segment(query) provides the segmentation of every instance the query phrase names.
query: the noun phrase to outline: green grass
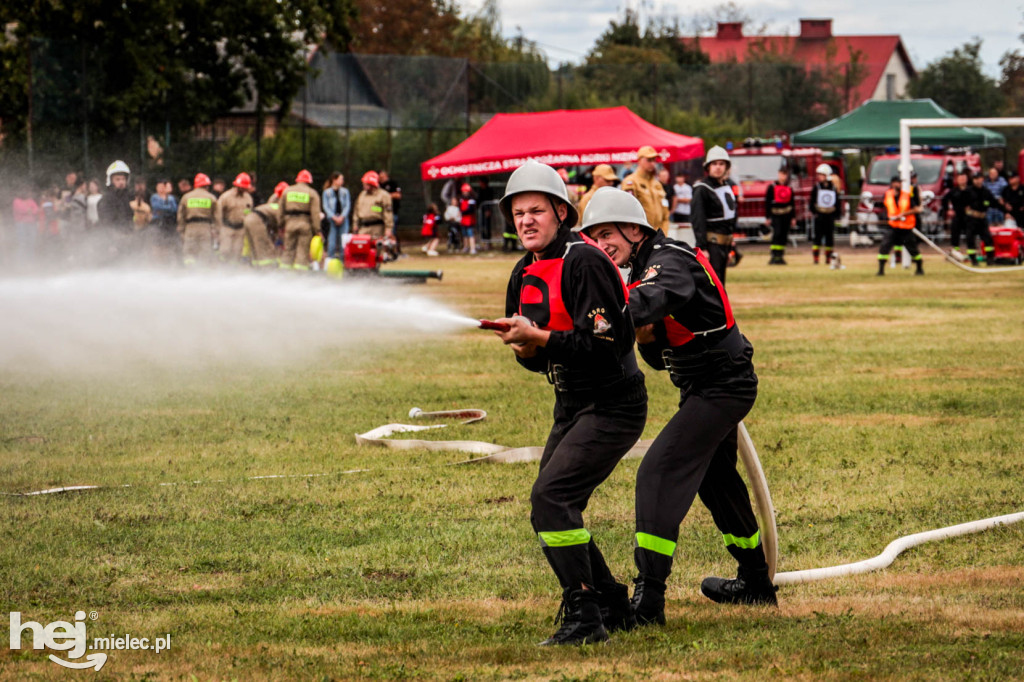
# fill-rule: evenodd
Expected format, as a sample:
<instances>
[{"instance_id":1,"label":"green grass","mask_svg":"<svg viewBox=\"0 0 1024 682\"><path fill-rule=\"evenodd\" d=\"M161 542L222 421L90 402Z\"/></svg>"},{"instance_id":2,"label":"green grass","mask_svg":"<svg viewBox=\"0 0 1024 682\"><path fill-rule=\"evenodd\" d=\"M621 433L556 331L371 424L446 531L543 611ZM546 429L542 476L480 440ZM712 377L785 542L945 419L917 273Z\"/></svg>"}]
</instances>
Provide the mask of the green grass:
<instances>
[{"instance_id":1,"label":"green grass","mask_svg":"<svg viewBox=\"0 0 1024 682\"><path fill-rule=\"evenodd\" d=\"M705 509L697 504L683 525L669 595L669 626L616 636L609 645L553 651L534 646L551 632L557 591L527 521L535 464L451 466L467 454L356 448L352 434L405 418L409 408L481 407L491 414L485 422L441 430L426 437L493 441L511 446L541 445L550 424L551 390L542 377L520 370L507 350L488 333L470 331L452 335L367 339L365 347L333 349L288 365L165 372L139 369L107 377L62 377L24 371L0 376L0 492L79 484L111 486L98 491L32 498L0 496L0 613L17 610L40 623L71 619L75 609L98 612L88 634L172 635L172 650L163 653L114 651L100 673L62 671L41 652L0 648L0 679L53 679L64 672L103 679L612 679L1005 680L1024 676L1024 524L922 546L879 573L783 588L778 610L718 606L703 599L696 589L702 576L734 570ZM850 254L841 273L813 267L807 253L792 254L787 268L767 268L767 256L754 251L728 279L737 319L753 343L762 392L746 422L760 453L778 513L781 571L867 559L898 536L1024 509L1024 314L1024 274L969 275L926 255L928 276L916 279L903 270L875 279L873 254ZM441 260L446 279L419 290L474 318L501 315L510 257ZM624 461L594 497L586 517L617 575L631 576L632 494L637 461ZM651 438L674 410L677 396L665 375L648 372Z\"/></svg>"}]
</instances>

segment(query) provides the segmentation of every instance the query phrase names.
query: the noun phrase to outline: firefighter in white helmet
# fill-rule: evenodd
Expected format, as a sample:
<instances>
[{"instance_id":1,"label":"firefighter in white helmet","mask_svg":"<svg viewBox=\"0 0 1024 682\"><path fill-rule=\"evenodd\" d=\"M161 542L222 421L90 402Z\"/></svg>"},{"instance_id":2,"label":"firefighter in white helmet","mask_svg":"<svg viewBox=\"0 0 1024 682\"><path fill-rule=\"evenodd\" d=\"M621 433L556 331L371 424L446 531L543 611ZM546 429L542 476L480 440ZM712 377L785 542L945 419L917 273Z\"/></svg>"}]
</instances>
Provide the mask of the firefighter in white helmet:
<instances>
[{"instance_id":1,"label":"firefighter in white helmet","mask_svg":"<svg viewBox=\"0 0 1024 682\"><path fill-rule=\"evenodd\" d=\"M129 234L134 232L133 222L134 218L134 211L130 205L132 197L128 184L130 169L124 161L118 160L109 165L106 172L106 189L97 207L97 212L99 219L99 225L113 230L118 233Z\"/></svg>"},{"instance_id":2,"label":"firefighter in white helmet","mask_svg":"<svg viewBox=\"0 0 1024 682\"><path fill-rule=\"evenodd\" d=\"M570 230L578 221L563 181L552 167L530 160L511 175L499 207L507 224L513 225L528 254L515 265L508 284L503 322L511 325L508 332L496 332L514 351L517 361L527 370L547 374L555 393L554 422L541 459L539 475L531 491L531 522L542 548L562 588L564 615L560 629L542 644L549 645L590 643L607 639L607 631L632 628L627 588L614 579L581 514L596 487L604 481L640 435L646 422L646 389L633 350L634 328L627 311L625 286L616 268L604 253Z\"/></svg>"},{"instance_id":3,"label":"firefighter in white helmet","mask_svg":"<svg viewBox=\"0 0 1024 682\"><path fill-rule=\"evenodd\" d=\"M691 221L697 247L707 252L710 263L721 282L725 283L727 266L734 239L733 235L736 224L737 202L731 186L725 181L732 163L726 150L719 146L714 146L708 152L704 163L705 177L695 184L691 206Z\"/></svg>"},{"instance_id":4,"label":"firefighter in white helmet","mask_svg":"<svg viewBox=\"0 0 1024 682\"><path fill-rule=\"evenodd\" d=\"M725 540L726 547L739 563L739 576L735 581L709 577L700 586L705 595L716 602L776 604L775 589L768 577L767 561L759 540L758 524L744 482L737 470L737 425L752 407L757 393L757 380L752 363L752 346L737 328L726 291L702 252L667 237L651 226L641 205L632 196L612 188L601 188L588 205L580 229L596 242L620 269L629 268L629 311L637 330L637 338L642 356L656 370L666 370L680 391L679 409L652 443L637 473L635 558L638 574L631 607L638 624L664 624L665 587L671 570L680 525L697 494L703 500Z\"/></svg>"},{"instance_id":5,"label":"firefighter in white helmet","mask_svg":"<svg viewBox=\"0 0 1024 682\"><path fill-rule=\"evenodd\" d=\"M811 192L809 202L814 221L812 252L814 265L819 263L820 251L824 248L824 260L826 265L831 264L834 246L834 236L835 222L840 202L839 188L832 181L833 170L830 165L823 163L816 168L816 182Z\"/></svg>"}]
</instances>

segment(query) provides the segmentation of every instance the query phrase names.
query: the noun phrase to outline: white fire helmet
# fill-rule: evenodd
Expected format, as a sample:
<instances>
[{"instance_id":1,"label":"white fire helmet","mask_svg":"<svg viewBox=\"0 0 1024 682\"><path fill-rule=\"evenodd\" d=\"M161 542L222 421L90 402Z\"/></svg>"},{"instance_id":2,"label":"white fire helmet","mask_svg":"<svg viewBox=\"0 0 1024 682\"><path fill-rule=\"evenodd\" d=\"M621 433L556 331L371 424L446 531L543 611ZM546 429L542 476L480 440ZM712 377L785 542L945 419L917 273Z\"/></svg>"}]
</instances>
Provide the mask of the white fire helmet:
<instances>
[{"instance_id":1,"label":"white fire helmet","mask_svg":"<svg viewBox=\"0 0 1024 682\"><path fill-rule=\"evenodd\" d=\"M833 173L833 168L829 165L825 163L821 163L816 169L816 174L824 175L826 177L830 177Z\"/></svg>"},{"instance_id":2,"label":"white fire helmet","mask_svg":"<svg viewBox=\"0 0 1024 682\"><path fill-rule=\"evenodd\" d=\"M130 175L130 170L127 164L121 160L116 160L107 167L106 174L106 186L110 187L112 176L116 174L123 174L127 176Z\"/></svg>"},{"instance_id":3,"label":"white fire helmet","mask_svg":"<svg viewBox=\"0 0 1024 682\"><path fill-rule=\"evenodd\" d=\"M709 164L715 161L726 161L727 167L731 167L731 161L728 152L720 146L715 145L707 153L703 166L707 168Z\"/></svg>"},{"instance_id":4,"label":"white fire helmet","mask_svg":"<svg viewBox=\"0 0 1024 682\"><path fill-rule=\"evenodd\" d=\"M505 194L499 203L499 208L508 225L515 225L511 212L511 201L514 195L527 192L537 192L545 194L564 203L567 208L567 217L561 224L572 226L578 222L578 212L572 204L569 199L565 183L554 168L545 164L529 159L525 164L521 166L511 175L507 184Z\"/></svg>"},{"instance_id":5,"label":"white fire helmet","mask_svg":"<svg viewBox=\"0 0 1024 682\"><path fill-rule=\"evenodd\" d=\"M649 223L642 205L632 194L613 187L602 187L596 191L585 209L581 226L574 228L574 231L589 233L589 229L598 225L609 223L638 225L651 236L657 232Z\"/></svg>"}]
</instances>

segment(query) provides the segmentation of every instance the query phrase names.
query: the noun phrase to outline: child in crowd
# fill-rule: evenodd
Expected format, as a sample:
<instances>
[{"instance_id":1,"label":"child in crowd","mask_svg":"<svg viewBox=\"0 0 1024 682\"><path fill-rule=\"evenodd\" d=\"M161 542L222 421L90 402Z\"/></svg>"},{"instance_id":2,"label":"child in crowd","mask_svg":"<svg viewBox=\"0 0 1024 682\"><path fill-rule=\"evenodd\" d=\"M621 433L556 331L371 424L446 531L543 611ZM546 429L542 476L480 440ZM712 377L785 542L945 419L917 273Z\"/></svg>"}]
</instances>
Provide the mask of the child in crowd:
<instances>
[{"instance_id":1,"label":"child in crowd","mask_svg":"<svg viewBox=\"0 0 1024 682\"><path fill-rule=\"evenodd\" d=\"M467 252L471 255L477 255L475 236L475 228L477 224L477 201L472 191L472 188L467 182L461 186L461 196L459 202L459 207L461 214L461 223L464 235L468 238L468 245L463 247L463 252Z\"/></svg>"},{"instance_id":2,"label":"child in crowd","mask_svg":"<svg viewBox=\"0 0 1024 682\"><path fill-rule=\"evenodd\" d=\"M444 213L444 217L448 230L448 234L447 247L449 252L456 252L462 247L462 230L461 225L462 213L459 206L459 200L457 196L452 198Z\"/></svg>"},{"instance_id":3,"label":"child in crowd","mask_svg":"<svg viewBox=\"0 0 1024 682\"><path fill-rule=\"evenodd\" d=\"M427 213L424 214L421 230L421 236L429 238L430 241L422 247L422 251L429 256L434 257L438 256L437 248L440 240L439 233L439 225L442 219L439 209L436 203L431 203L428 207Z\"/></svg>"}]
</instances>

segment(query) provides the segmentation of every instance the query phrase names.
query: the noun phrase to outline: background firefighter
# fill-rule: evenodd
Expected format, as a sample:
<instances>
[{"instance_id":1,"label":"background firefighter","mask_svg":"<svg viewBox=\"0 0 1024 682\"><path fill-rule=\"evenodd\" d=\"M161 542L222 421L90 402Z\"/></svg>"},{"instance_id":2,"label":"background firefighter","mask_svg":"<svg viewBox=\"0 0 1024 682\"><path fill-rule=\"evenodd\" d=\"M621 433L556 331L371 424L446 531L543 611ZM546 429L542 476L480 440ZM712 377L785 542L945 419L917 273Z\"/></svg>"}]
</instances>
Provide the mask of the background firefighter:
<instances>
[{"instance_id":1,"label":"background firefighter","mask_svg":"<svg viewBox=\"0 0 1024 682\"><path fill-rule=\"evenodd\" d=\"M665 623L664 595L673 560L680 525L698 493L724 537L726 547L740 565L737 579L706 578L701 585L702 593L716 602L777 604L748 491L737 469L737 425L753 406L757 393L757 378L752 367L752 347L736 326L726 292L702 252L664 236L647 222L641 206L633 198L612 188L596 192L580 227L604 249L619 268L630 267L629 311L637 328L641 354L654 369L667 369L674 384L680 388L679 408L653 442L638 469L636 493L636 535L635 562L639 572L631 605L638 624Z\"/></svg>"},{"instance_id":2,"label":"background firefighter","mask_svg":"<svg viewBox=\"0 0 1024 682\"><path fill-rule=\"evenodd\" d=\"M563 591L561 628L542 644L578 644L607 640L607 630L632 628L627 588L615 580L581 516L595 488L603 482L642 433L646 419L647 391L633 351L634 329L626 309L626 291L618 271L604 253L569 230L578 220L561 179L552 167L530 161L513 173L499 206L508 224L513 224L528 253L515 266L507 287L506 317L499 321L510 325L509 331L497 333L514 350L518 362L529 371L546 372L555 389L554 423L543 452L538 477L531 492L531 522Z\"/></svg>"},{"instance_id":3,"label":"background firefighter","mask_svg":"<svg viewBox=\"0 0 1024 682\"><path fill-rule=\"evenodd\" d=\"M887 213L889 228L882 240L879 251L877 275L884 276L890 251L895 247L906 248L916 265L915 275L923 275L923 259L917 247L917 239L913 232L916 222L916 213L920 208L920 203L913 191L903 190L899 175L894 175L891 179L890 187L884 195L884 203Z\"/></svg>"},{"instance_id":4,"label":"background firefighter","mask_svg":"<svg viewBox=\"0 0 1024 682\"><path fill-rule=\"evenodd\" d=\"M705 177L695 184L691 208L691 218L696 246L705 251L715 273L724 285L726 278L726 270L734 239L733 234L736 224L736 198L726 178L731 164L727 151L719 146L714 146L708 152L704 163Z\"/></svg>"},{"instance_id":5,"label":"background firefighter","mask_svg":"<svg viewBox=\"0 0 1024 682\"><path fill-rule=\"evenodd\" d=\"M994 263L994 244L989 227L988 213L991 208L997 204L997 200L984 183L984 176L980 173L974 173L969 191L969 199L965 209L967 230L966 237L966 246L968 261L980 265L983 259L989 264ZM980 253L976 246L976 242L980 242Z\"/></svg>"},{"instance_id":6,"label":"background firefighter","mask_svg":"<svg viewBox=\"0 0 1024 682\"><path fill-rule=\"evenodd\" d=\"M252 193L253 187L250 176L243 171L235 179L231 188L220 195L217 202L216 219L220 226L219 235L219 258L223 263L238 264L241 260L244 243L244 219L251 212L253 205Z\"/></svg>"},{"instance_id":7,"label":"background firefighter","mask_svg":"<svg viewBox=\"0 0 1024 682\"><path fill-rule=\"evenodd\" d=\"M362 189L357 198L353 212L356 234L369 234L377 238L393 236L394 222L391 196L381 188L379 176L376 171L368 171L361 177Z\"/></svg>"},{"instance_id":8,"label":"background firefighter","mask_svg":"<svg viewBox=\"0 0 1024 682\"><path fill-rule=\"evenodd\" d=\"M280 258L280 269L310 270L310 244L314 235L320 233L320 196L311 186L313 179L309 170L301 170L297 175L295 184L286 188L282 194L279 204L278 220L283 232L283 252Z\"/></svg>"},{"instance_id":9,"label":"background firefighter","mask_svg":"<svg viewBox=\"0 0 1024 682\"><path fill-rule=\"evenodd\" d=\"M244 218L243 227L245 235L249 240L252 251L252 265L258 268L273 267L279 266L272 234L276 235L280 228L279 218L280 210L280 197L288 187L288 183L280 182L275 188L274 194L269 201L256 207Z\"/></svg>"},{"instance_id":10,"label":"background firefighter","mask_svg":"<svg viewBox=\"0 0 1024 682\"><path fill-rule=\"evenodd\" d=\"M973 193L969 186L968 175L964 170L955 174L955 184L941 199L940 216L946 216L952 213L948 220L950 231L950 244L953 255L958 255L962 235L969 235L967 220L966 209L970 203ZM958 258L962 261L962 255Z\"/></svg>"},{"instance_id":11,"label":"background firefighter","mask_svg":"<svg viewBox=\"0 0 1024 682\"><path fill-rule=\"evenodd\" d=\"M794 224L796 215L794 194L790 182L790 173L787 167L779 168L777 181L767 187L765 197L765 224L772 229L769 265L786 265L784 258L786 246L790 229Z\"/></svg>"},{"instance_id":12,"label":"background firefighter","mask_svg":"<svg viewBox=\"0 0 1024 682\"><path fill-rule=\"evenodd\" d=\"M214 233L216 229L215 214L216 197L207 189L211 184L210 178L201 172L194 177L193 189L182 196L178 211L178 231L182 238L183 265L189 267L201 264L207 264L212 260Z\"/></svg>"},{"instance_id":13,"label":"background firefighter","mask_svg":"<svg viewBox=\"0 0 1024 682\"><path fill-rule=\"evenodd\" d=\"M835 220L839 205L839 190L831 180L832 168L827 164L822 163L816 168L816 183L811 191L809 202L813 218L813 239L812 252L814 265L819 263L820 250L824 249L825 264L831 264L834 245Z\"/></svg>"}]
</instances>

